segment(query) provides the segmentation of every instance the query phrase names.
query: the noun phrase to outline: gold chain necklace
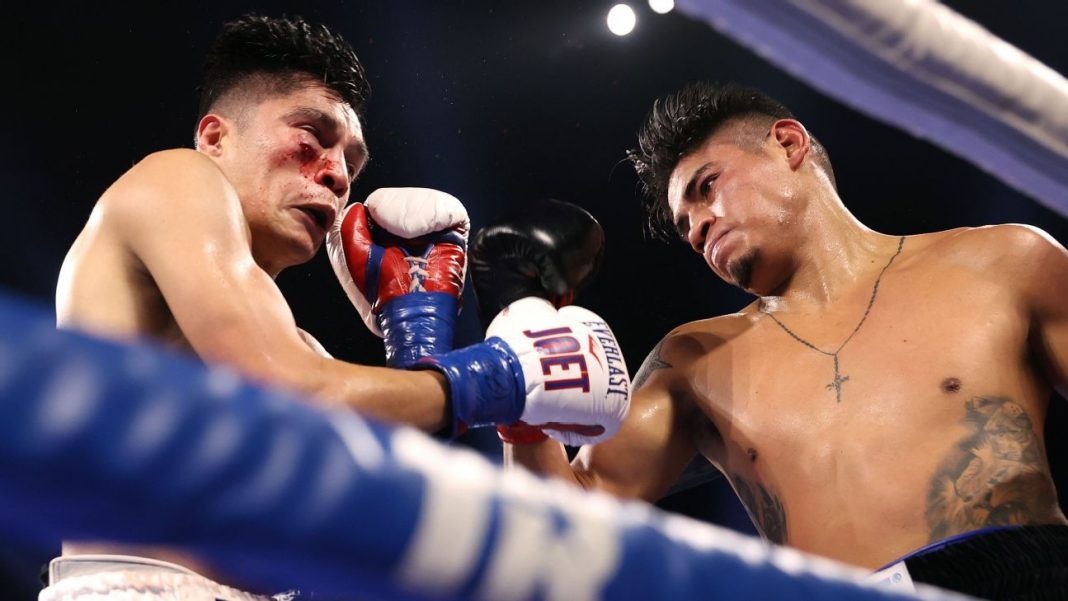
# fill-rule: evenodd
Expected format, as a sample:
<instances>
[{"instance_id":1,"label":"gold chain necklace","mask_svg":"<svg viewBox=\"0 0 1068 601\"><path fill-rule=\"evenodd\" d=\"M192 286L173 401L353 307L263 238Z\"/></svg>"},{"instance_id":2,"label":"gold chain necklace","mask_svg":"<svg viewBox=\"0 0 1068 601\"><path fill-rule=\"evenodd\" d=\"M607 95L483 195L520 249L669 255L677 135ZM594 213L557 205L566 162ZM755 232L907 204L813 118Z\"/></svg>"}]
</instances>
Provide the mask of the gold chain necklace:
<instances>
[{"instance_id":1,"label":"gold chain necklace","mask_svg":"<svg viewBox=\"0 0 1068 601\"><path fill-rule=\"evenodd\" d=\"M833 358L834 370L834 378L831 383L826 386L827 390L835 390L837 402L841 403L842 384L850 379L849 376L844 376L840 373L839 354L845 346L859 330L867 318L876 298L881 280L886 271L902 251L905 236L901 236L895 253L881 271L874 284L871 296L866 309L861 319L852 332L835 351L829 352L821 349L796 334L785 325L773 314L761 307L759 311L771 317L780 328L797 341L815 351Z\"/></svg>"}]
</instances>

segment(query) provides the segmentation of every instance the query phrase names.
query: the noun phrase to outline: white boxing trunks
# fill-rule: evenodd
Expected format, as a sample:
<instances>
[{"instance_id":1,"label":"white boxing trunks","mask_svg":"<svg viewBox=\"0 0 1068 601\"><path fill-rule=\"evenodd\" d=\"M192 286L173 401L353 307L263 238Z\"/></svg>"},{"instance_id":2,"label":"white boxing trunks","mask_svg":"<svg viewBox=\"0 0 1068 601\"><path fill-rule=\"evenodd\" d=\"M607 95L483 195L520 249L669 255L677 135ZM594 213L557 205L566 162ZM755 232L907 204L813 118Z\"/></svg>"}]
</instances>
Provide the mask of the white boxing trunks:
<instances>
[{"instance_id":1,"label":"white boxing trunks","mask_svg":"<svg viewBox=\"0 0 1068 601\"><path fill-rule=\"evenodd\" d=\"M268 597L244 592L215 582L177 564L146 558L118 555L79 555L54 558L49 565L49 586L41 591L37 601L93 601L106 599L110 601L290 601L296 598L296 593L285 593Z\"/></svg>"}]
</instances>

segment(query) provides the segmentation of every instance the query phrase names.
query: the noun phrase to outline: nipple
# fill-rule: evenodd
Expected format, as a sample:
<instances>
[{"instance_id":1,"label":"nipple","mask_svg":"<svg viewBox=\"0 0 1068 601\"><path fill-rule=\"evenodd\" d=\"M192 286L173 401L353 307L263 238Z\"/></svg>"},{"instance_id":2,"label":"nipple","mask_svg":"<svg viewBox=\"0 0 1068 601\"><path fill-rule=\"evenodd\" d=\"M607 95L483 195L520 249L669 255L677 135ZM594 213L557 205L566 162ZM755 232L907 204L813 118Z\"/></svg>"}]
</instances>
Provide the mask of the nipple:
<instances>
[{"instance_id":1,"label":"nipple","mask_svg":"<svg viewBox=\"0 0 1068 601\"><path fill-rule=\"evenodd\" d=\"M961 382L958 378L950 377L943 380L941 384L941 388L944 392L949 393L955 393L960 391L961 387Z\"/></svg>"}]
</instances>

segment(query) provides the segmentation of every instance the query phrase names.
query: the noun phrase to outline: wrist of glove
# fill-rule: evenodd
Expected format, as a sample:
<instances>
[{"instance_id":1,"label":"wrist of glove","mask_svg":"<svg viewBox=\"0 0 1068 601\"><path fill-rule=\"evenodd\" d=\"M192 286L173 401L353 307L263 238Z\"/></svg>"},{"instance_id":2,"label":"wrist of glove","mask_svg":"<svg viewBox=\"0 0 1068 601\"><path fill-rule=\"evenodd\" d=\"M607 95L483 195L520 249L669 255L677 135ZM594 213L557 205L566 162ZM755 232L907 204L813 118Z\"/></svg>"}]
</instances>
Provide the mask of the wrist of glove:
<instances>
[{"instance_id":1,"label":"wrist of glove","mask_svg":"<svg viewBox=\"0 0 1068 601\"><path fill-rule=\"evenodd\" d=\"M453 429L461 432L464 428L489 426L501 423L511 423L517 421L522 414L525 403L526 382L520 362L514 351L500 338L489 338L484 342L443 354L424 358L412 367L418 369L435 369L443 374L448 382L453 415L457 426Z\"/></svg>"},{"instance_id":2,"label":"wrist of glove","mask_svg":"<svg viewBox=\"0 0 1068 601\"><path fill-rule=\"evenodd\" d=\"M423 357L445 353L452 348L455 318L459 310L459 299L451 294L436 292L412 292L395 298L385 304L377 317L377 324L382 332L386 356L386 364L391 367L407 368Z\"/></svg>"},{"instance_id":3,"label":"wrist of glove","mask_svg":"<svg viewBox=\"0 0 1068 601\"><path fill-rule=\"evenodd\" d=\"M557 311L548 301L531 297L517 301L505 309L489 327L487 340L479 344L422 360L412 367L436 369L445 375L449 383L453 412L456 422L471 427L494 425L513 425L520 420L531 427L544 429L546 435L571 446L598 442L616 434L629 406L629 378L615 339L607 325L593 313L578 307L570 307ZM516 436L515 440L534 440L528 431L526 436Z\"/></svg>"}]
</instances>

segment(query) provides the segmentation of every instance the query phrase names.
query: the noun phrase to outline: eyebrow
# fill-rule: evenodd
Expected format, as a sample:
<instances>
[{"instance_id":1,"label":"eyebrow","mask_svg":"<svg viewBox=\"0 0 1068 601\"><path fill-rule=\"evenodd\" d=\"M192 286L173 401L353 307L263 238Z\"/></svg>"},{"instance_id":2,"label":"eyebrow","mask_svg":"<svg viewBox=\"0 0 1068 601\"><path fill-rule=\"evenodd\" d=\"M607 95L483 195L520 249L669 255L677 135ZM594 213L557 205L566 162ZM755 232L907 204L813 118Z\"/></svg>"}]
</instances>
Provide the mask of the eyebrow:
<instances>
[{"instance_id":1,"label":"eyebrow","mask_svg":"<svg viewBox=\"0 0 1068 601\"><path fill-rule=\"evenodd\" d=\"M698 182L705 173L712 168L713 162L709 161L694 171L686 185L684 192L684 198L692 198L693 195Z\"/></svg>"},{"instance_id":2,"label":"eyebrow","mask_svg":"<svg viewBox=\"0 0 1068 601\"><path fill-rule=\"evenodd\" d=\"M331 115L321 110L311 107L297 107L285 115L285 119L301 118L315 122L335 132L341 128L338 120ZM357 159L363 159L352 162L361 162L360 168L356 173L350 174L354 178L370 160L369 150L365 141L361 136L355 144L357 156Z\"/></svg>"}]
</instances>

